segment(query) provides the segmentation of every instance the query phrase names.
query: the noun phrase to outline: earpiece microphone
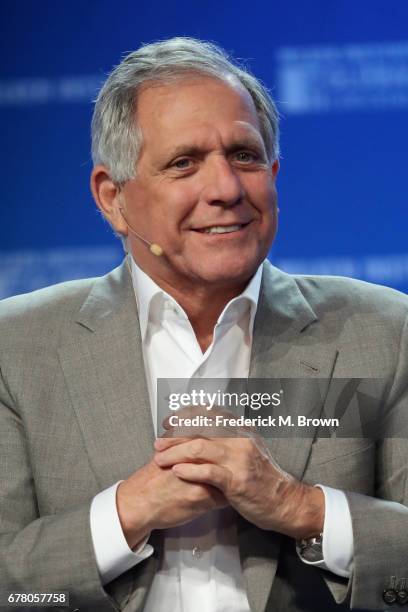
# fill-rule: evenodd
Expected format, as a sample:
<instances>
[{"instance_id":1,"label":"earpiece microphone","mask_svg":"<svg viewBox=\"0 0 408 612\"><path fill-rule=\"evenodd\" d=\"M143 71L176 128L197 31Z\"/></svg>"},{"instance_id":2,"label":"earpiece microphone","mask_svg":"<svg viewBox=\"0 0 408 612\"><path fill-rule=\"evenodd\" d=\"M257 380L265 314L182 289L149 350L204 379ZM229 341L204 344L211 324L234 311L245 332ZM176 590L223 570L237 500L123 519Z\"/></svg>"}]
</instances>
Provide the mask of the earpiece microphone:
<instances>
[{"instance_id":1,"label":"earpiece microphone","mask_svg":"<svg viewBox=\"0 0 408 612\"><path fill-rule=\"evenodd\" d=\"M152 243L147 240L134 230L132 226L130 225L125 216L122 208L119 208L120 212L128 227L128 228L131 232L133 234L137 237L147 245L149 246L149 249L152 254L158 257L162 256L164 252L161 246L156 243Z\"/></svg>"}]
</instances>

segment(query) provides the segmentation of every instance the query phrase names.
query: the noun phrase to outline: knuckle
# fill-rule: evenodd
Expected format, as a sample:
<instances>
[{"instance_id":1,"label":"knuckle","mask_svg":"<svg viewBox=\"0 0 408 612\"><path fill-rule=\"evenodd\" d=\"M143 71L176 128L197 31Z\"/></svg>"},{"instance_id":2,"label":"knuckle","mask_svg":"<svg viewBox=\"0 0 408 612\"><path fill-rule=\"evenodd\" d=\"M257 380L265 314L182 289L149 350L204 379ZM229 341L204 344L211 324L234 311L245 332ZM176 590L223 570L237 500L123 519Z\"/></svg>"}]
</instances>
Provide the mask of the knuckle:
<instances>
[{"instance_id":1,"label":"knuckle","mask_svg":"<svg viewBox=\"0 0 408 612\"><path fill-rule=\"evenodd\" d=\"M201 439L196 439L192 441L191 446L191 456L196 459L201 457L203 453L204 449L204 441Z\"/></svg>"},{"instance_id":2,"label":"knuckle","mask_svg":"<svg viewBox=\"0 0 408 612\"><path fill-rule=\"evenodd\" d=\"M221 444L219 445L218 446L219 460L221 463L225 463L228 461L229 455L229 451L227 447Z\"/></svg>"},{"instance_id":3,"label":"knuckle","mask_svg":"<svg viewBox=\"0 0 408 612\"><path fill-rule=\"evenodd\" d=\"M213 465L208 464L208 465L203 466L203 475L205 479L212 480L214 479L216 475L216 471Z\"/></svg>"},{"instance_id":4,"label":"knuckle","mask_svg":"<svg viewBox=\"0 0 408 612\"><path fill-rule=\"evenodd\" d=\"M247 479L245 474L242 474L238 477L234 478L232 482L230 482L230 485L236 495L240 496L244 495L247 489Z\"/></svg>"}]
</instances>

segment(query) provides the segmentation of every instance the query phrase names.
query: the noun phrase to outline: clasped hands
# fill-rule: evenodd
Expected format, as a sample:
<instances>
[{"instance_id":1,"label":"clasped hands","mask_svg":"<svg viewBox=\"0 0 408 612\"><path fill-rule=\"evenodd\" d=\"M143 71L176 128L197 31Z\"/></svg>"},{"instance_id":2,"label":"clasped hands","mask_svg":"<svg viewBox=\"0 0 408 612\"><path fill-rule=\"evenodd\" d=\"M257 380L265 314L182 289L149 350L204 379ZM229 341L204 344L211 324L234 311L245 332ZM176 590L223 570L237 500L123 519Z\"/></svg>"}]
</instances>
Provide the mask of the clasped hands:
<instances>
[{"instance_id":1,"label":"clasped hands","mask_svg":"<svg viewBox=\"0 0 408 612\"><path fill-rule=\"evenodd\" d=\"M173 437L176 433L166 420L164 424L166 431L165 436L157 439L154 445L156 452L153 459L160 468L170 468L175 475L183 481L208 485L217 489L223 496L227 505L231 506L246 519L262 529L273 530L295 537L304 537L306 532L318 530L311 521L309 526L305 522L306 506L319 522L318 511L323 494L321 490L305 485L282 470L274 460L264 440L252 429L248 428L231 430L225 427L225 434L229 437L223 437L219 427L215 436L203 437Z\"/></svg>"},{"instance_id":2,"label":"clasped hands","mask_svg":"<svg viewBox=\"0 0 408 612\"><path fill-rule=\"evenodd\" d=\"M230 506L251 523L265 530L274 530L295 538L311 537L323 531L324 513L324 496L320 489L304 484L282 470L274 460L265 442L254 430L225 428L224 432L218 427L213 431L210 427L198 432L195 427L184 431L180 428L171 427L168 419L164 422L165 434L154 442L155 453L150 463L138 470L119 486L117 494L117 504L119 516L129 546L133 547L153 529L162 529L183 524L210 510ZM192 409L185 409L177 413L192 416Z\"/></svg>"}]
</instances>

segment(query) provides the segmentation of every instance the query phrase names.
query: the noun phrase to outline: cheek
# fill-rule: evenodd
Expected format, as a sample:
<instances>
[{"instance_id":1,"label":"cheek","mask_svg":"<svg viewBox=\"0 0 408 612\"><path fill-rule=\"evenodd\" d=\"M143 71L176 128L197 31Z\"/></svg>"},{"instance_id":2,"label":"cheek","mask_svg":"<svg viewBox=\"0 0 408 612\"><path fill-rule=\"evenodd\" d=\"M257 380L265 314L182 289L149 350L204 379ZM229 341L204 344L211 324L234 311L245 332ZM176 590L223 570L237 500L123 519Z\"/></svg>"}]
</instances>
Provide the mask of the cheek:
<instances>
[{"instance_id":1,"label":"cheek","mask_svg":"<svg viewBox=\"0 0 408 612\"><path fill-rule=\"evenodd\" d=\"M277 192L274 183L265 181L264 183L258 184L256 189L253 189L247 192L248 198L251 204L256 210L259 216L261 224L264 228L275 228L277 221Z\"/></svg>"},{"instance_id":2,"label":"cheek","mask_svg":"<svg viewBox=\"0 0 408 612\"><path fill-rule=\"evenodd\" d=\"M258 210L266 212L273 210L276 200L277 195L275 182L272 176L268 173L261 173L259 174L250 174L242 179L243 186L249 200Z\"/></svg>"},{"instance_id":3,"label":"cheek","mask_svg":"<svg viewBox=\"0 0 408 612\"><path fill-rule=\"evenodd\" d=\"M251 204L256 210L259 217L258 234L258 240L263 243L271 245L276 235L278 224L277 193L275 182L272 177L264 177L264 180L254 181L247 192L248 198Z\"/></svg>"},{"instance_id":4,"label":"cheek","mask_svg":"<svg viewBox=\"0 0 408 612\"><path fill-rule=\"evenodd\" d=\"M195 210L199 201L199 192L192 182L190 183L180 181L178 184L168 185L164 193L159 193L155 200L156 214L165 227L177 232L188 220L188 218Z\"/></svg>"}]
</instances>

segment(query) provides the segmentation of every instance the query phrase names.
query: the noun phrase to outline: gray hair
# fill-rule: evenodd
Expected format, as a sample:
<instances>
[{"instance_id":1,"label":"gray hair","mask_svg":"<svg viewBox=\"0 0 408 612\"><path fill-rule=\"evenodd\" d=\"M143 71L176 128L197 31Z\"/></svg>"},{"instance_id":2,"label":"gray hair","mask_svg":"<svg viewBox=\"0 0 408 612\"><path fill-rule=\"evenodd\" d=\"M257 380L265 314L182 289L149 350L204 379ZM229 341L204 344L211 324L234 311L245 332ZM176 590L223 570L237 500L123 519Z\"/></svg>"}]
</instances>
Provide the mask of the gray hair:
<instances>
[{"instance_id":1,"label":"gray hair","mask_svg":"<svg viewBox=\"0 0 408 612\"><path fill-rule=\"evenodd\" d=\"M273 161L279 157L279 116L276 106L266 88L245 68L234 62L224 50L214 44L187 37L176 37L170 39L145 45L125 57L120 64L113 69L97 96L92 122L92 156L94 165L101 163L107 167L114 182L120 185L125 183L135 176L137 159L142 147L142 133L137 124L135 115L138 90L148 82L166 82L192 74L201 74L227 81L231 76L236 78L247 90L251 96L258 114L261 132L269 157Z\"/></svg>"}]
</instances>

